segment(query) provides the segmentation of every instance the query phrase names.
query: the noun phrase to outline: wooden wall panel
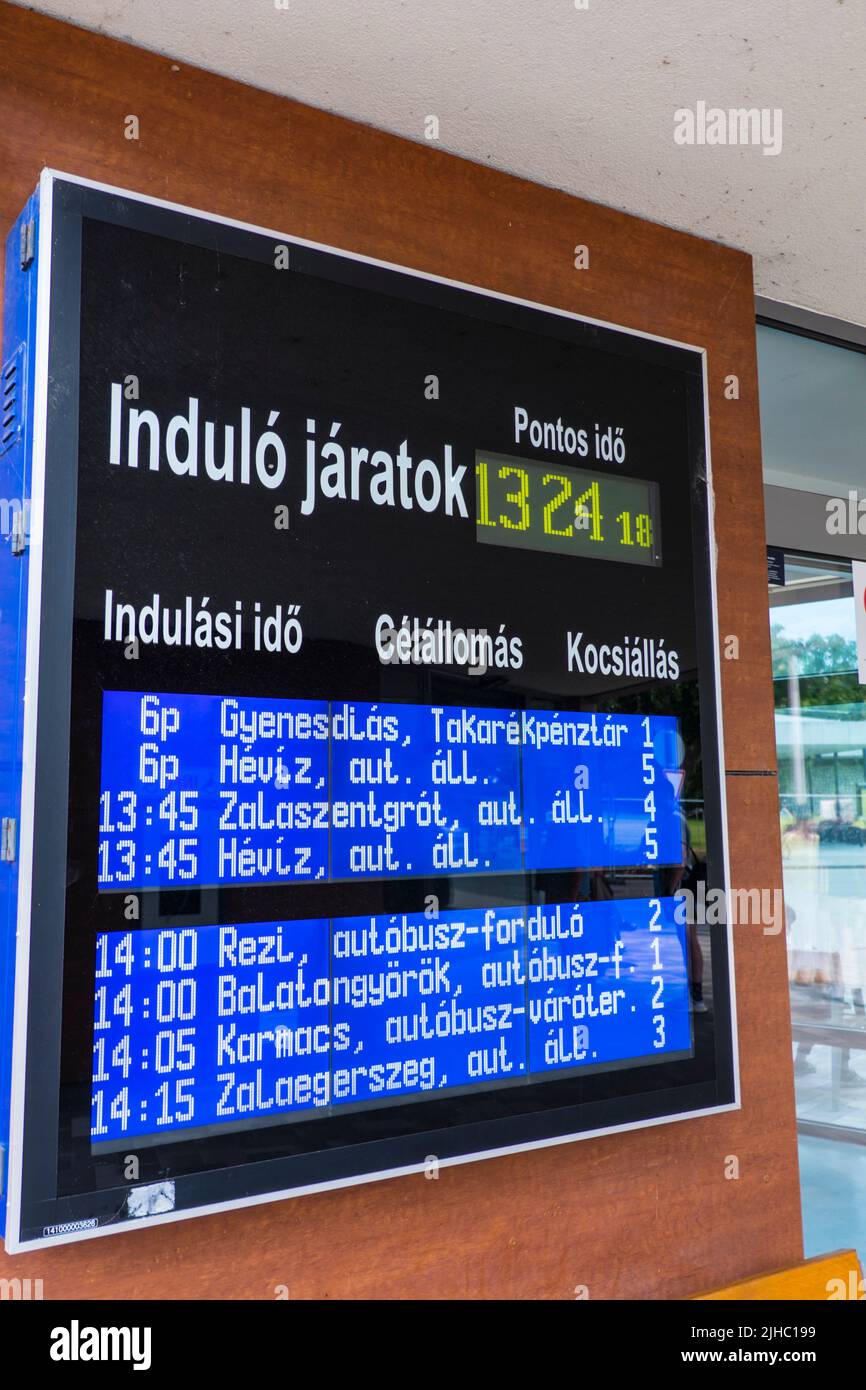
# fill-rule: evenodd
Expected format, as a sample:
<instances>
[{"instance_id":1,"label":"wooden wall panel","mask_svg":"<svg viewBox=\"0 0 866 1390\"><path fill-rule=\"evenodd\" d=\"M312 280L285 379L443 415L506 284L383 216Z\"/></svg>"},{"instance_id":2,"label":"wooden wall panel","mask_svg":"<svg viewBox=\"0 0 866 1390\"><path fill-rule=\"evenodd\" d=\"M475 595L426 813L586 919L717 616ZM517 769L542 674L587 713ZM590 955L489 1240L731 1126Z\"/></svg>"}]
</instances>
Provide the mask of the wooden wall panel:
<instances>
[{"instance_id":1,"label":"wooden wall panel","mask_svg":"<svg viewBox=\"0 0 866 1390\"><path fill-rule=\"evenodd\" d=\"M771 698L751 260L747 255L387 135L0 3L0 229L4 234L46 165L709 348L711 431L716 492L721 632L740 636L740 657L723 665L727 766L750 774L775 768ZM802 1256L784 937L738 927L736 950L743 1111L447 1169L436 1182L413 1176L13 1258L0 1254L0 1276L42 1277L46 1296L272 1298L276 1285L288 1285L291 1297L574 1297L575 1285L587 1285L591 1298L674 1298L788 1263ZM781 883L774 777L729 778L730 833L734 883L777 888ZM573 247L588 244L591 269L576 272ZM725 400L724 377L739 375L740 400ZM123 120L138 115L141 139L126 141ZM739 1180L724 1177L729 1155L739 1158Z\"/></svg>"}]
</instances>

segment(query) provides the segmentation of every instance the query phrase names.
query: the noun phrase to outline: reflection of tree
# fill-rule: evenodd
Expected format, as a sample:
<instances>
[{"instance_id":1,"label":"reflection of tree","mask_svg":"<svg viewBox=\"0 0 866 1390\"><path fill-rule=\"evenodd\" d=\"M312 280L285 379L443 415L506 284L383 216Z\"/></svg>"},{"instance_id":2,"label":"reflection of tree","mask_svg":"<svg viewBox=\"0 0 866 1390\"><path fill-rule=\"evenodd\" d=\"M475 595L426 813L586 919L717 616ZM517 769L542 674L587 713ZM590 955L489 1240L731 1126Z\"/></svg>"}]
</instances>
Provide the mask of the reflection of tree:
<instances>
[{"instance_id":1,"label":"reflection of tree","mask_svg":"<svg viewBox=\"0 0 866 1390\"><path fill-rule=\"evenodd\" d=\"M805 639L791 639L784 636L784 623L772 623L771 628L773 675L776 682L776 708L785 708L789 703L787 683L792 675L799 677L799 697L801 706L830 705L851 703L862 704L863 690L858 681L856 643L837 634L825 636L816 633ZM857 718L862 717L862 711L858 711Z\"/></svg>"}]
</instances>

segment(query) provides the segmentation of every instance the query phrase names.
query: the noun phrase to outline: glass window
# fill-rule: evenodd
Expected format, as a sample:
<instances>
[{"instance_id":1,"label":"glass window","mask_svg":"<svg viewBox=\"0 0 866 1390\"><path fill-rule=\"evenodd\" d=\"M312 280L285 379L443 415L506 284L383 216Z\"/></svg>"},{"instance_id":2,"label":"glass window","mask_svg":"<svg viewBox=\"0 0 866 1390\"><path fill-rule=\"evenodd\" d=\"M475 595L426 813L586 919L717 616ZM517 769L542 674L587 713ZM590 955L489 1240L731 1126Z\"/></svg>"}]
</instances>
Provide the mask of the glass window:
<instances>
[{"instance_id":1,"label":"glass window","mask_svg":"<svg viewBox=\"0 0 866 1390\"><path fill-rule=\"evenodd\" d=\"M764 482L769 485L834 496L846 496L849 489L863 489L866 471L866 353L761 324L757 330Z\"/></svg>"},{"instance_id":2,"label":"glass window","mask_svg":"<svg viewBox=\"0 0 866 1390\"><path fill-rule=\"evenodd\" d=\"M866 349L835 337L830 341L801 322L795 330L777 322L758 325L757 338L765 496L769 541L784 552L784 583L771 583L769 597L794 1069L806 1256L854 1245L866 1259L866 779L866 688L858 683L851 558L866 559L863 534L833 537L827 530L826 498L866 493Z\"/></svg>"},{"instance_id":3,"label":"glass window","mask_svg":"<svg viewBox=\"0 0 866 1390\"><path fill-rule=\"evenodd\" d=\"M785 559L785 586L770 586L770 612L782 849L797 1113L800 1136L807 1255L843 1245L866 1243L861 1195L866 1196L866 1092L866 689L858 684L851 563L787 553Z\"/></svg>"}]
</instances>

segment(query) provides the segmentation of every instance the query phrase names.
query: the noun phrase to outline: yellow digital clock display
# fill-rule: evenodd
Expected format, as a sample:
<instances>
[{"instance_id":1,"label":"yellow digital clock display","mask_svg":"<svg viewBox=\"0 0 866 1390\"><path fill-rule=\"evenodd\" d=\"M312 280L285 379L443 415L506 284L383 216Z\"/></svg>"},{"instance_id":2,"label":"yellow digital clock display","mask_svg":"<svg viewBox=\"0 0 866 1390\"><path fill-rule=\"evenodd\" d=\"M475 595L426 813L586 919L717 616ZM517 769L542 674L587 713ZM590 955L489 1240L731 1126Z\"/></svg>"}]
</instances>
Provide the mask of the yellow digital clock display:
<instances>
[{"instance_id":1,"label":"yellow digital clock display","mask_svg":"<svg viewBox=\"0 0 866 1390\"><path fill-rule=\"evenodd\" d=\"M476 539L482 543L554 553L606 559L648 566L661 565L661 545L658 484L614 473L577 469L570 466L477 451L475 465L476 501Z\"/></svg>"}]
</instances>

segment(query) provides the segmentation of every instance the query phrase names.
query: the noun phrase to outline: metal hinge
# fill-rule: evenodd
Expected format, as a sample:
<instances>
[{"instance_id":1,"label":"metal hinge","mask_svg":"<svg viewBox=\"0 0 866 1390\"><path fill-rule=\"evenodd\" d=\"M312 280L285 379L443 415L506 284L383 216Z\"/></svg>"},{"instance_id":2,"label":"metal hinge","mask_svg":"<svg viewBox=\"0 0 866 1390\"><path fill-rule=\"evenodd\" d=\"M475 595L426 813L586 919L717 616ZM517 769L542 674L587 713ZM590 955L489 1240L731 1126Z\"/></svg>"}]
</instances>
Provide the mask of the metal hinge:
<instances>
[{"instance_id":1,"label":"metal hinge","mask_svg":"<svg viewBox=\"0 0 866 1390\"><path fill-rule=\"evenodd\" d=\"M25 552L27 542L25 513L23 509L17 509L12 515L12 527L10 535L12 554L17 557Z\"/></svg>"},{"instance_id":2,"label":"metal hinge","mask_svg":"<svg viewBox=\"0 0 866 1390\"><path fill-rule=\"evenodd\" d=\"M0 823L0 862L14 862L17 855L17 819L5 816Z\"/></svg>"},{"instance_id":3,"label":"metal hinge","mask_svg":"<svg viewBox=\"0 0 866 1390\"><path fill-rule=\"evenodd\" d=\"M25 271L33 261L35 256L35 219L30 219L21 223L20 232L20 268Z\"/></svg>"},{"instance_id":4,"label":"metal hinge","mask_svg":"<svg viewBox=\"0 0 866 1390\"><path fill-rule=\"evenodd\" d=\"M24 355L24 345L22 342L0 369L0 455L17 446L21 438L24 409L24 373L26 362Z\"/></svg>"}]
</instances>

